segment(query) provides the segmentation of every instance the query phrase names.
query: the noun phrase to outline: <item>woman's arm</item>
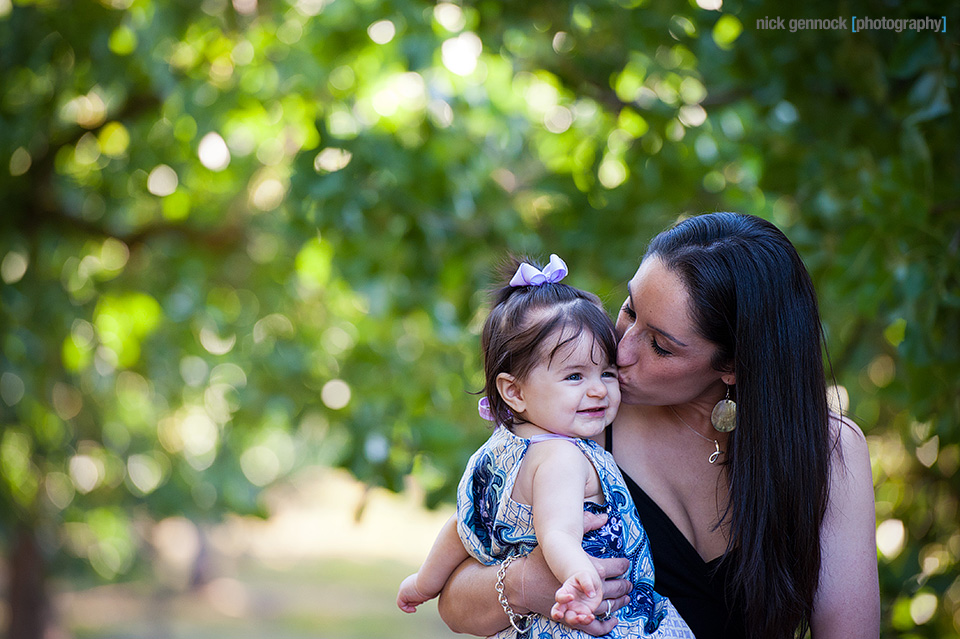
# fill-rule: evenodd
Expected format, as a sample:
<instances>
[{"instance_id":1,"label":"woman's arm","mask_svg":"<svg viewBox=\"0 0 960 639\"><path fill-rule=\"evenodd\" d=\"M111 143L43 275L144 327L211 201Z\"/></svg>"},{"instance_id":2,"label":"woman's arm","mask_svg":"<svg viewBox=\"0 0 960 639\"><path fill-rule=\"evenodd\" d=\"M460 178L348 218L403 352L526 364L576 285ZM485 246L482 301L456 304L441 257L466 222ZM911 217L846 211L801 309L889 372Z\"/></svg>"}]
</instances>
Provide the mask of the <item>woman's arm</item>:
<instances>
[{"instance_id":1,"label":"woman's arm","mask_svg":"<svg viewBox=\"0 0 960 639\"><path fill-rule=\"evenodd\" d=\"M820 584L815 598L811 633L815 639L876 639L880 632L880 603L876 547L875 508L870 459L865 439L859 428L848 420L833 423L840 431L839 450L834 452L831 462L830 498L821 533L821 561Z\"/></svg>"},{"instance_id":2,"label":"woman's arm","mask_svg":"<svg viewBox=\"0 0 960 639\"><path fill-rule=\"evenodd\" d=\"M498 565L485 566L471 558L461 564L446 583L438 601L438 608L442 619L454 632L488 636L506 628L509 622L497 598L496 588ZM555 594L560 585L545 562L538 547L531 554L512 563L506 573L504 581L504 591L509 603L516 613L523 614L533 611L548 617L555 600ZM620 578L630 567L627 559L592 559L604 583L604 599L610 601L614 611L628 604L627 594L632 588L630 582ZM609 633L615 625L615 618L605 622L595 621L577 628L597 636ZM606 518L585 514L585 530L594 530L602 526ZM604 601L602 609L607 609Z\"/></svg>"},{"instance_id":3,"label":"woman's arm","mask_svg":"<svg viewBox=\"0 0 960 639\"><path fill-rule=\"evenodd\" d=\"M484 566L471 557L462 563L452 574L440 594L438 601L438 610L443 621L455 632L483 636L490 636L507 627L509 622L504 611L498 602L496 590L497 566ZM504 580L506 596L516 609L519 603L519 591L512 588L516 583L515 576L525 559L521 559L513 563Z\"/></svg>"}]
</instances>

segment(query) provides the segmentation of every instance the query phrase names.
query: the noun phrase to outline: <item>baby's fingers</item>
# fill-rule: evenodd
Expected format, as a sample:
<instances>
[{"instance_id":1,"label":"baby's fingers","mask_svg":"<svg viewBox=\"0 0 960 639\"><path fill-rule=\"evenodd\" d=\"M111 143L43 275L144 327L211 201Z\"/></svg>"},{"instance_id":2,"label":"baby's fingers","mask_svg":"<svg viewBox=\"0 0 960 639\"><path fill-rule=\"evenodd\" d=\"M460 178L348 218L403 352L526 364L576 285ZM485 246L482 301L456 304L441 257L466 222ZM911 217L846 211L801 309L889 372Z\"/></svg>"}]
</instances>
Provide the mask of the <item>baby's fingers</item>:
<instances>
[{"instance_id":1,"label":"baby's fingers","mask_svg":"<svg viewBox=\"0 0 960 639\"><path fill-rule=\"evenodd\" d=\"M576 588L588 598L593 598L598 596L598 589L601 585L592 579L576 576L572 579L575 582Z\"/></svg>"},{"instance_id":2,"label":"baby's fingers","mask_svg":"<svg viewBox=\"0 0 960 639\"><path fill-rule=\"evenodd\" d=\"M590 613L582 613L565 607L559 604L554 604L551 610L551 618L557 621L565 623L568 625L585 625L594 620L595 616Z\"/></svg>"}]
</instances>

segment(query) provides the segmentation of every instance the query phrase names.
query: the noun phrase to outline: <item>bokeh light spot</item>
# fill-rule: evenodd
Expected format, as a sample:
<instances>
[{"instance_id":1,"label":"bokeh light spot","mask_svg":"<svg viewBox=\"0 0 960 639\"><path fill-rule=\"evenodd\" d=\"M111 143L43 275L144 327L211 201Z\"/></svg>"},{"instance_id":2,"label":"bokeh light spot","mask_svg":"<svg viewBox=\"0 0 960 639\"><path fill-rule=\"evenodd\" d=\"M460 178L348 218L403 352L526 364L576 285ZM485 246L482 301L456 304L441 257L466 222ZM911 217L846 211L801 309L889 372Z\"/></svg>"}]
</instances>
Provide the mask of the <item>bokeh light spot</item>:
<instances>
[{"instance_id":1,"label":"bokeh light spot","mask_svg":"<svg viewBox=\"0 0 960 639\"><path fill-rule=\"evenodd\" d=\"M147 184L148 191L152 194L159 197L165 197L175 192L177 188L179 180L175 171L169 165L161 164L154 168L149 174Z\"/></svg>"},{"instance_id":2,"label":"bokeh light spot","mask_svg":"<svg viewBox=\"0 0 960 639\"><path fill-rule=\"evenodd\" d=\"M85 494L90 492L97 487L104 475L104 471L101 464L89 455L79 454L71 458L69 464L69 470L70 478L78 492Z\"/></svg>"},{"instance_id":3,"label":"bokeh light spot","mask_svg":"<svg viewBox=\"0 0 960 639\"><path fill-rule=\"evenodd\" d=\"M0 398L9 406L13 406L20 402L25 393L25 385L20 376L8 371L0 375Z\"/></svg>"},{"instance_id":4,"label":"bokeh light spot","mask_svg":"<svg viewBox=\"0 0 960 639\"><path fill-rule=\"evenodd\" d=\"M205 167L213 171L221 171L227 167L231 160L230 152L224 139L217 132L210 132L202 138L198 148L198 155L201 162Z\"/></svg>"},{"instance_id":5,"label":"bokeh light spot","mask_svg":"<svg viewBox=\"0 0 960 639\"><path fill-rule=\"evenodd\" d=\"M4 257L0 265L0 278L7 284L13 284L21 280L26 273L29 263L28 258L26 254L18 251L10 251Z\"/></svg>"},{"instance_id":6,"label":"bokeh light spot","mask_svg":"<svg viewBox=\"0 0 960 639\"><path fill-rule=\"evenodd\" d=\"M158 461L151 456L142 454L136 454L129 457L127 464L127 470L128 476L136 488L144 495L151 493L159 486L163 478L163 468Z\"/></svg>"},{"instance_id":7,"label":"bokeh light spot","mask_svg":"<svg viewBox=\"0 0 960 639\"><path fill-rule=\"evenodd\" d=\"M453 73L462 76L468 76L477 68L479 56L482 52L482 42L476 34L469 32L465 32L456 37L444 41L441 47L442 61L445 67Z\"/></svg>"},{"instance_id":8,"label":"bokeh light spot","mask_svg":"<svg viewBox=\"0 0 960 639\"><path fill-rule=\"evenodd\" d=\"M933 617L937 609L938 603L938 599L935 594L928 592L919 592L912 600L910 604L910 615L913 621L918 625L923 625L930 621Z\"/></svg>"},{"instance_id":9,"label":"bokeh light spot","mask_svg":"<svg viewBox=\"0 0 960 639\"><path fill-rule=\"evenodd\" d=\"M370 25L367 30L368 35L373 42L381 45L389 43L396 36L396 28L393 22L389 20L380 20Z\"/></svg>"},{"instance_id":10,"label":"bokeh light spot","mask_svg":"<svg viewBox=\"0 0 960 639\"><path fill-rule=\"evenodd\" d=\"M11 176L16 177L23 175L28 171L32 165L32 158L28 150L23 147L18 147L11 155L9 163L9 171Z\"/></svg>"},{"instance_id":11,"label":"bokeh light spot","mask_svg":"<svg viewBox=\"0 0 960 639\"><path fill-rule=\"evenodd\" d=\"M901 553L906 541L906 530L902 521L897 519L889 519L880 523L877 529L876 535L877 539L877 546L883 556L889 560L895 559Z\"/></svg>"},{"instance_id":12,"label":"bokeh light spot","mask_svg":"<svg viewBox=\"0 0 960 639\"><path fill-rule=\"evenodd\" d=\"M352 153L346 150L332 147L329 147L322 150L316 157L314 161L314 169L318 172L335 172L347 167L352 159Z\"/></svg>"},{"instance_id":13,"label":"bokeh light spot","mask_svg":"<svg viewBox=\"0 0 960 639\"><path fill-rule=\"evenodd\" d=\"M321 390L321 401L329 408L335 410L339 410L347 406L351 398L351 390L349 386L345 381L338 379L334 379L325 383Z\"/></svg>"},{"instance_id":14,"label":"bokeh light spot","mask_svg":"<svg viewBox=\"0 0 960 639\"><path fill-rule=\"evenodd\" d=\"M434 17L438 23L450 32L459 32L465 27L465 19L462 8L455 4L448 2L440 2L434 8Z\"/></svg>"}]
</instances>

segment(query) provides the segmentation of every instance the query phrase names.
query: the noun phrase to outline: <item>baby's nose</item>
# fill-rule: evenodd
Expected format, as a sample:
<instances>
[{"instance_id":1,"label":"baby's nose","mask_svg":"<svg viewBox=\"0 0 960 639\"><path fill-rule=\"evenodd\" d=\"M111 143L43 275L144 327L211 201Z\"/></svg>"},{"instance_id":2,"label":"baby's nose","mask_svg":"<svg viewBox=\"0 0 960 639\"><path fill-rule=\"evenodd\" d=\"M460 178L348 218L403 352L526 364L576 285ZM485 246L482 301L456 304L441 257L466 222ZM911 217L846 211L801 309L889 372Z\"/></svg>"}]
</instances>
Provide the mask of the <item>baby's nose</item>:
<instances>
[{"instance_id":1,"label":"baby's nose","mask_svg":"<svg viewBox=\"0 0 960 639\"><path fill-rule=\"evenodd\" d=\"M591 396L602 397L607 394L607 389L605 384L601 380L597 379L598 380L593 380L589 387L588 392Z\"/></svg>"}]
</instances>

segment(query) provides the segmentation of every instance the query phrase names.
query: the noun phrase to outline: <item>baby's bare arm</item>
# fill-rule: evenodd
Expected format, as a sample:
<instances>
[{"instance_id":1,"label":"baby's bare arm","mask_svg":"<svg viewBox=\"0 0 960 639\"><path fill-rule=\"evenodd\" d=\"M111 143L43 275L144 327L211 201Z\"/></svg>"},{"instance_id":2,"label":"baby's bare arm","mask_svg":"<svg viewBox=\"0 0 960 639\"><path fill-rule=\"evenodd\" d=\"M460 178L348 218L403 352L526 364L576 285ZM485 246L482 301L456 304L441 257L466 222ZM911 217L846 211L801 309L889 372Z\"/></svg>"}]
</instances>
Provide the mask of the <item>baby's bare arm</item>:
<instances>
[{"instance_id":1,"label":"baby's bare arm","mask_svg":"<svg viewBox=\"0 0 960 639\"><path fill-rule=\"evenodd\" d=\"M457 521L455 516L451 516L440 531L427 557L418 572L404 580L399 590L397 604L404 612L413 612L416 606L438 595L455 569L469 557L457 533Z\"/></svg>"},{"instance_id":2,"label":"baby's bare arm","mask_svg":"<svg viewBox=\"0 0 960 639\"><path fill-rule=\"evenodd\" d=\"M575 444L561 439L538 443L529 453L523 464L531 464L533 495L534 528L548 564L563 586L557 593L560 607L553 610L554 618L563 619L568 611L571 616L565 617L569 622L586 623L592 620L594 610L602 598L602 585L600 577L590 558L582 548L583 528L583 503L589 492L594 492L588 486L598 489L599 483L595 469Z\"/></svg>"}]
</instances>

